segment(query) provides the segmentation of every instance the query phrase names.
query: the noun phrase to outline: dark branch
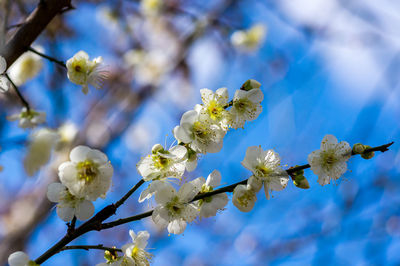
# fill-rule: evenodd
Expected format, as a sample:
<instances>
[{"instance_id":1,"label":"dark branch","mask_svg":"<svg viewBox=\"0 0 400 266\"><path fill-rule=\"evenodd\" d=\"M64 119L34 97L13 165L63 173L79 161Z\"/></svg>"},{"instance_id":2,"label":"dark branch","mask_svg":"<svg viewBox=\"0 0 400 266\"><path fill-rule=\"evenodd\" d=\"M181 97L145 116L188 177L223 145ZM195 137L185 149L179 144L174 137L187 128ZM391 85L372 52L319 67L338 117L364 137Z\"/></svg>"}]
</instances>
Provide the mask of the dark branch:
<instances>
[{"instance_id":1,"label":"dark branch","mask_svg":"<svg viewBox=\"0 0 400 266\"><path fill-rule=\"evenodd\" d=\"M31 47L30 47L26 50L28 50L44 58L61 66L65 68L66 68L66 66L64 62L56 59L50 56L44 54L36 50Z\"/></svg>"}]
</instances>

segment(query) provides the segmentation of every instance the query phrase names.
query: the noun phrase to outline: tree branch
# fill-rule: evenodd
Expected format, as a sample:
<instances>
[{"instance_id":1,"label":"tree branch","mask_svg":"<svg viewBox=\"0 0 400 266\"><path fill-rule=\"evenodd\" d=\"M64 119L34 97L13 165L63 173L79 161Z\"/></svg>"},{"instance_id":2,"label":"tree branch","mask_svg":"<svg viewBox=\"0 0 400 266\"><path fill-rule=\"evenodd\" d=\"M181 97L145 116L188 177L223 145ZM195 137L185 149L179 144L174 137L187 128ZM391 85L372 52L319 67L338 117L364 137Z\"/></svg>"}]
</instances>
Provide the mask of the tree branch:
<instances>
[{"instance_id":1,"label":"tree branch","mask_svg":"<svg viewBox=\"0 0 400 266\"><path fill-rule=\"evenodd\" d=\"M20 27L6 44L4 48L0 52L1 55L5 58L8 67L14 63L16 59L26 51L55 16L61 12L65 9L71 7L71 0L42 0L35 9Z\"/></svg>"},{"instance_id":2,"label":"tree branch","mask_svg":"<svg viewBox=\"0 0 400 266\"><path fill-rule=\"evenodd\" d=\"M12 80L7 73L4 73L5 76L9 82L10 82L14 89L21 102L26 108L29 113L30 110L30 106L29 104L23 96L16 85Z\"/></svg>"}]
</instances>

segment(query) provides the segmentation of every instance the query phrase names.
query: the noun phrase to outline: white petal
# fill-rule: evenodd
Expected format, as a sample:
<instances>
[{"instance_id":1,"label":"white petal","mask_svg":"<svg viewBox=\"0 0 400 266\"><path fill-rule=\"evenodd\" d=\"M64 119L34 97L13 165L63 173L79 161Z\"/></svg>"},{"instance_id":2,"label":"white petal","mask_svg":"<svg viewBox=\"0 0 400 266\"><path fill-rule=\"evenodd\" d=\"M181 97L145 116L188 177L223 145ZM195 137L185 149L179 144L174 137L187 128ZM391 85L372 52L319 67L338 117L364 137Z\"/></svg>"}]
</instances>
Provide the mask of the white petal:
<instances>
[{"instance_id":1,"label":"white petal","mask_svg":"<svg viewBox=\"0 0 400 266\"><path fill-rule=\"evenodd\" d=\"M92 160L96 163L100 164L104 164L107 163L108 159L106 155L102 152L96 149L91 149L87 154L87 158Z\"/></svg>"},{"instance_id":2,"label":"white petal","mask_svg":"<svg viewBox=\"0 0 400 266\"><path fill-rule=\"evenodd\" d=\"M332 135L329 135L329 134L325 136L324 137L321 143L321 150L326 150L332 147L332 145L337 144L338 142L336 137Z\"/></svg>"},{"instance_id":3,"label":"white petal","mask_svg":"<svg viewBox=\"0 0 400 266\"><path fill-rule=\"evenodd\" d=\"M63 184L59 183L53 183L49 185L47 191L47 198L52 202L59 202L60 200L60 196L62 192L66 190L66 188Z\"/></svg>"},{"instance_id":4,"label":"white petal","mask_svg":"<svg viewBox=\"0 0 400 266\"><path fill-rule=\"evenodd\" d=\"M177 219L172 221L168 224L168 232L174 234L179 234L183 233L187 225L186 221L185 221L181 219Z\"/></svg>"},{"instance_id":5,"label":"white petal","mask_svg":"<svg viewBox=\"0 0 400 266\"><path fill-rule=\"evenodd\" d=\"M67 206L63 206L57 205L57 209L56 210L57 214L62 220L66 222L71 221L74 216L75 212L75 209L71 207Z\"/></svg>"},{"instance_id":6,"label":"white petal","mask_svg":"<svg viewBox=\"0 0 400 266\"><path fill-rule=\"evenodd\" d=\"M9 90L11 85L7 79L8 78L6 78L2 75L0 75L0 93L4 93L8 91Z\"/></svg>"},{"instance_id":7,"label":"white petal","mask_svg":"<svg viewBox=\"0 0 400 266\"><path fill-rule=\"evenodd\" d=\"M206 183L207 185L212 187L214 188L220 185L221 179L221 173L217 170L213 170L215 171L211 172L207 178Z\"/></svg>"},{"instance_id":8,"label":"white petal","mask_svg":"<svg viewBox=\"0 0 400 266\"><path fill-rule=\"evenodd\" d=\"M94 212L94 206L92 202L87 200L84 200L77 206L75 214L78 220L83 221L88 219L93 216Z\"/></svg>"},{"instance_id":9,"label":"white petal","mask_svg":"<svg viewBox=\"0 0 400 266\"><path fill-rule=\"evenodd\" d=\"M253 175L254 176L252 176L248 179L247 183L250 188L256 192L260 191L262 186L263 185L262 180L261 180Z\"/></svg>"},{"instance_id":10,"label":"white petal","mask_svg":"<svg viewBox=\"0 0 400 266\"><path fill-rule=\"evenodd\" d=\"M136 234L133 230L129 230L129 234L131 238L133 243L134 243L136 238Z\"/></svg>"},{"instance_id":11,"label":"white petal","mask_svg":"<svg viewBox=\"0 0 400 266\"><path fill-rule=\"evenodd\" d=\"M189 172L191 172L195 170L197 166L197 157L196 159L189 161L190 160L186 161L186 170Z\"/></svg>"},{"instance_id":12,"label":"white petal","mask_svg":"<svg viewBox=\"0 0 400 266\"><path fill-rule=\"evenodd\" d=\"M181 145L177 145L173 147L168 151L179 159L183 159L186 155L187 154L187 150L186 147L185 147Z\"/></svg>"},{"instance_id":13,"label":"white petal","mask_svg":"<svg viewBox=\"0 0 400 266\"><path fill-rule=\"evenodd\" d=\"M154 210L152 214L152 219L155 224L160 227L163 228L167 227L167 226L169 223L169 217L167 208L163 206L157 206Z\"/></svg>"},{"instance_id":14,"label":"white petal","mask_svg":"<svg viewBox=\"0 0 400 266\"><path fill-rule=\"evenodd\" d=\"M193 184L189 183L184 183L180 188L178 192L178 196L181 201L184 202L188 202L192 200L198 193L199 192L199 188L195 187Z\"/></svg>"},{"instance_id":15,"label":"white petal","mask_svg":"<svg viewBox=\"0 0 400 266\"><path fill-rule=\"evenodd\" d=\"M269 185L269 183L268 182L264 182L264 188L265 194L267 199L270 200Z\"/></svg>"},{"instance_id":16,"label":"white petal","mask_svg":"<svg viewBox=\"0 0 400 266\"><path fill-rule=\"evenodd\" d=\"M81 162L86 160L88 154L91 150L90 148L86 146L81 145L76 147L70 152L70 160L73 162Z\"/></svg>"},{"instance_id":17,"label":"white petal","mask_svg":"<svg viewBox=\"0 0 400 266\"><path fill-rule=\"evenodd\" d=\"M176 126L173 131L174 136L177 140L182 142L185 143L189 143L193 140L192 136L190 132L186 130L185 129L183 126Z\"/></svg>"},{"instance_id":18,"label":"white petal","mask_svg":"<svg viewBox=\"0 0 400 266\"><path fill-rule=\"evenodd\" d=\"M150 236L148 232L146 231L142 231L138 232L137 236L134 242L136 246L142 249L143 249L147 246L147 242Z\"/></svg>"},{"instance_id":19,"label":"white petal","mask_svg":"<svg viewBox=\"0 0 400 266\"><path fill-rule=\"evenodd\" d=\"M159 189L155 194L155 199L158 204L163 204L163 205L171 201L171 200L177 193L174 187L173 188L171 184L165 183L162 188Z\"/></svg>"},{"instance_id":20,"label":"white petal","mask_svg":"<svg viewBox=\"0 0 400 266\"><path fill-rule=\"evenodd\" d=\"M200 191L202 187L202 185L206 183L206 179L205 181L204 177L201 177L197 178L189 182L192 184L196 187L196 189Z\"/></svg>"}]
</instances>

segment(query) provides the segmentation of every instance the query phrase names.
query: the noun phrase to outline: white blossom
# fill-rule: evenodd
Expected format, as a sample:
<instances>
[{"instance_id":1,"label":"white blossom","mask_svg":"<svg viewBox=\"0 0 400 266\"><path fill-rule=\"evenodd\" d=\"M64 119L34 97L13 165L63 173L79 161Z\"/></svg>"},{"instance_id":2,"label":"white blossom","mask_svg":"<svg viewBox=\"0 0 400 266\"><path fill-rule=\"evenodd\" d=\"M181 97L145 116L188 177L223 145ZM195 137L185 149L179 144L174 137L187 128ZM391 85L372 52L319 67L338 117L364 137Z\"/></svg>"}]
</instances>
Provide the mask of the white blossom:
<instances>
[{"instance_id":1,"label":"white blossom","mask_svg":"<svg viewBox=\"0 0 400 266\"><path fill-rule=\"evenodd\" d=\"M8 69L9 75L12 81L18 86L25 84L28 81L32 79L37 76L41 69L42 69L43 63L42 57L30 51L27 51L18 58ZM42 53L44 52L43 47L39 46L34 46L33 48L38 51Z\"/></svg>"},{"instance_id":2,"label":"white blossom","mask_svg":"<svg viewBox=\"0 0 400 266\"><path fill-rule=\"evenodd\" d=\"M160 180L155 180L151 182L150 183L146 189L141 192L138 202L142 202L149 199L159 190L165 185L165 183L169 182L169 179L162 179Z\"/></svg>"},{"instance_id":3,"label":"white blossom","mask_svg":"<svg viewBox=\"0 0 400 266\"><path fill-rule=\"evenodd\" d=\"M227 205L228 201L228 197L226 193L220 193L213 196L202 199L196 202L198 205L200 210L199 217L210 217L215 216L218 210L223 210L226 205ZM202 177L196 179L191 182L200 188L200 193L205 193L213 191L216 187L220 185L221 179L221 173L217 170L215 170L211 173L210 173L206 180Z\"/></svg>"},{"instance_id":4,"label":"white blossom","mask_svg":"<svg viewBox=\"0 0 400 266\"><path fill-rule=\"evenodd\" d=\"M218 152L222 149L223 143L223 138L226 133L220 126L212 123L208 120L203 119L200 115L201 109L202 109L201 105L196 105L194 110L189 111L183 114L179 126L174 127L174 135L177 140L184 143L190 143L190 146L194 151L205 154L206 153L214 153Z\"/></svg>"},{"instance_id":5,"label":"white blossom","mask_svg":"<svg viewBox=\"0 0 400 266\"><path fill-rule=\"evenodd\" d=\"M150 234L146 231L141 231L136 235L133 230L130 230L129 233L132 239L132 243L126 243L122 248L123 253L124 251L124 256L116 258L106 263L101 263L95 266L110 266L108 265L117 266L150 266L150 261L153 255L145 250Z\"/></svg>"},{"instance_id":6,"label":"white blossom","mask_svg":"<svg viewBox=\"0 0 400 266\"><path fill-rule=\"evenodd\" d=\"M77 146L70 153L70 161L62 163L59 167L59 176L61 181L69 190L72 195L81 198L86 198L87 200L94 201L99 197L104 198L111 185L111 178L113 174L113 168L106 155L98 150L83 146Z\"/></svg>"},{"instance_id":7,"label":"white blossom","mask_svg":"<svg viewBox=\"0 0 400 266\"><path fill-rule=\"evenodd\" d=\"M56 149L60 150L62 148L69 145L70 144L75 140L77 136L79 131L77 125L71 122L67 122L65 123L59 127L57 131L60 137L59 141L58 141Z\"/></svg>"},{"instance_id":8,"label":"white blossom","mask_svg":"<svg viewBox=\"0 0 400 266\"><path fill-rule=\"evenodd\" d=\"M28 151L24 160L24 166L25 170L29 176L33 176L37 171L49 161L53 147L55 146L59 139L58 133L52 130L46 128L42 128L32 133L29 144Z\"/></svg>"},{"instance_id":9,"label":"white blossom","mask_svg":"<svg viewBox=\"0 0 400 266\"><path fill-rule=\"evenodd\" d=\"M5 58L0 55L0 92L3 93L8 91L10 87L10 84L7 78L3 75L7 68L7 63L5 59Z\"/></svg>"},{"instance_id":10,"label":"white blossom","mask_svg":"<svg viewBox=\"0 0 400 266\"><path fill-rule=\"evenodd\" d=\"M141 159L137 165L137 169L138 171L145 181L170 177L175 178L181 178L185 170L185 163L187 154L187 150L184 146L180 145L174 146L168 150L164 149L160 144L155 144L152 149L152 154L145 157Z\"/></svg>"},{"instance_id":11,"label":"white blossom","mask_svg":"<svg viewBox=\"0 0 400 266\"><path fill-rule=\"evenodd\" d=\"M24 128L32 128L36 126L45 122L46 120L46 113L44 112L39 112L32 109L27 110L27 108L23 107L20 113L15 114L7 117L8 121L14 121L19 120L19 127Z\"/></svg>"},{"instance_id":12,"label":"white blossom","mask_svg":"<svg viewBox=\"0 0 400 266\"><path fill-rule=\"evenodd\" d=\"M263 24L255 24L250 28L246 30L242 30L236 31L232 34L231 39L231 43L237 48L242 51L250 52L256 50L264 40L266 35L267 29L265 25Z\"/></svg>"},{"instance_id":13,"label":"white blossom","mask_svg":"<svg viewBox=\"0 0 400 266\"><path fill-rule=\"evenodd\" d=\"M242 162L241 161L242 165L253 173L254 177L258 179L264 183L264 188L267 199L270 199L270 195L269 191L280 191L286 188L289 178L287 172L280 168L280 158L278 154L272 150L268 150L264 151L260 146L252 146L247 149L245 158Z\"/></svg>"},{"instance_id":14,"label":"white blossom","mask_svg":"<svg viewBox=\"0 0 400 266\"><path fill-rule=\"evenodd\" d=\"M83 221L89 219L94 213L94 206L92 202L83 198L79 198L71 194L67 188L67 187L60 183L53 183L48 186L47 195L48 199L52 202L58 203L57 206L57 214L62 220L67 222L72 220L75 215L78 220Z\"/></svg>"},{"instance_id":15,"label":"white blossom","mask_svg":"<svg viewBox=\"0 0 400 266\"><path fill-rule=\"evenodd\" d=\"M37 264L33 261L29 259L29 256L25 253L21 251L16 251L18 252L15 252L10 255L9 254L8 260L9 266L36 266L40 264Z\"/></svg>"},{"instance_id":16,"label":"white blossom","mask_svg":"<svg viewBox=\"0 0 400 266\"><path fill-rule=\"evenodd\" d=\"M320 150L313 151L308 157L308 162L311 166L311 170L318 176L318 183L323 186L329 183L332 178L335 181L339 179L347 170L347 166L346 162L351 156L351 152L352 150L350 146L347 142L343 141L339 143L336 137L332 135L327 135L322 139Z\"/></svg>"},{"instance_id":17,"label":"white blossom","mask_svg":"<svg viewBox=\"0 0 400 266\"><path fill-rule=\"evenodd\" d=\"M182 185L177 193L173 186L167 183L159 190L155 193L155 199L158 205L153 211L152 218L155 224L162 228L167 227L169 233L175 234L179 234L183 233L188 222L192 222L196 217L198 213L196 205L189 202L198 194L199 190L196 186L189 182Z\"/></svg>"},{"instance_id":18,"label":"white blossom","mask_svg":"<svg viewBox=\"0 0 400 266\"><path fill-rule=\"evenodd\" d=\"M78 85L82 85L82 93L87 94L89 89L88 86L90 85L99 90L102 86L103 82L108 76L108 71L106 71L102 65L102 57L98 57L90 61L87 53L83 51L80 51L71 58L66 62L67 70L68 70L67 74L70 81Z\"/></svg>"},{"instance_id":19,"label":"white blossom","mask_svg":"<svg viewBox=\"0 0 400 266\"><path fill-rule=\"evenodd\" d=\"M247 212L251 211L253 208L257 199L256 194L256 192L248 185L239 185L237 186L236 186L233 192L232 201L233 203L240 211Z\"/></svg>"},{"instance_id":20,"label":"white blossom","mask_svg":"<svg viewBox=\"0 0 400 266\"><path fill-rule=\"evenodd\" d=\"M214 123L218 124L225 130L227 130L230 123L230 116L229 112L225 109L228 104L228 92L227 88L221 88L214 92L208 89L201 89L200 91L203 104L202 108L200 112L202 116L207 116L202 118L205 120L211 119L210 123Z\"/></svg>"},{"instance_id":21,"label":"white blossom","mask_svg":"<svg viewBox=\"0 0 400 266\"><path fill-rule=\"evenodd\" d=\"M234 95L232 108L229 111L231 118L231 126L236 129L244 126L245 121L251 121L256 119L262 111L261 101L263 100L263 93L259 88L255 88L248 91L242 90L237 90Z\"/></svg>"}]
</instances>

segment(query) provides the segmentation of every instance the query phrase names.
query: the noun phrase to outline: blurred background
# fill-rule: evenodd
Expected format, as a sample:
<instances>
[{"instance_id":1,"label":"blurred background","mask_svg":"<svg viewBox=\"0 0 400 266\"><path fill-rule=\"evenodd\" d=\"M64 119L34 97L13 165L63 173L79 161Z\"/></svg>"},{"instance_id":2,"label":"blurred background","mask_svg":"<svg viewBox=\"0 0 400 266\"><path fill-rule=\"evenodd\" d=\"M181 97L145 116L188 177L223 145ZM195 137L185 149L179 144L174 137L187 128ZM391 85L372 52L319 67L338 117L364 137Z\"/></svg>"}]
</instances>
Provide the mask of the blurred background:
<instances>
[{"instance_id":1,"label":"blurred background","mask_svg":"<svg viewBox=\"0 0 400 266\"><path fill-rule=\"evenodd\" d=\"M115 170L112 187L106 199L95 201L96 211L117 200L141 178L136 170L136 163L157 143L171 145L173 141L172 128L179 124L181 115L201 101L199 89L227 87L231 96L249 78L261 81L264 96L263 111L256 121L246 123L245 129L230 130L224 140L224 146L220 153L203 155L195 172L184 175L188 180L201 176L205 177L216 168L222 173L222 185L228 185L247 178L251 175L241 164L248 146L260 145L265 149L272 148L281 155L283 164L287 167L305 163L309 153L319 148L322 138L329 133L352 144L359 142L373 146L400 140L400 2L391 0L285 0L151 1L116 0L112 1L73 1L75 9L55 18L33 45L41 46L46 54L65 61L82 49L92 58L102 56L111 76L100 90L91 89L88 95L83 95L80 87L68 81L65 69L43 58L40 74L20 86L20 90L34 108L47 113L47 122L45 126L56 130L66 122L74 123L80 132L60 150L52 152L51 160L31 178L26 174L23 163L32 131L19 128L16 122L7 121L6 116L19 112L21 105L13 90L0 94L0 240L0 263L5 263L9 254L17 250L25 250L34 260L65 234L66 226L56 215L55 209L45 196L47 184L57 180L57 168L74 145L83 144L100 149L107 154ZM99 232L90 232L71 244L121 246L130 241L128 229L150 231L149 251L154 254L153 265L400 265L400 259L400 153L396 142L390 150L367 161L358 156L352 157L348 164L349 171L337 183L321 187L310 170L305 172L311 187L305 191L291 184L268 201L261 190L253 212L243 214L230 203L223 212L212 218L196 221L187 228L183 235L168 235L166 230L158 230L150 218ZM77 251L59 252L43 265L94 265L103 261L103 251ZM35 7L38 0L5 1L0 14L9 26L22 22ZM155 203L137 203L138 190L111 220L127 217L151 209ZM7 34L11 35L18 27L9 27Z\"/></svg>"}]
</instances>

